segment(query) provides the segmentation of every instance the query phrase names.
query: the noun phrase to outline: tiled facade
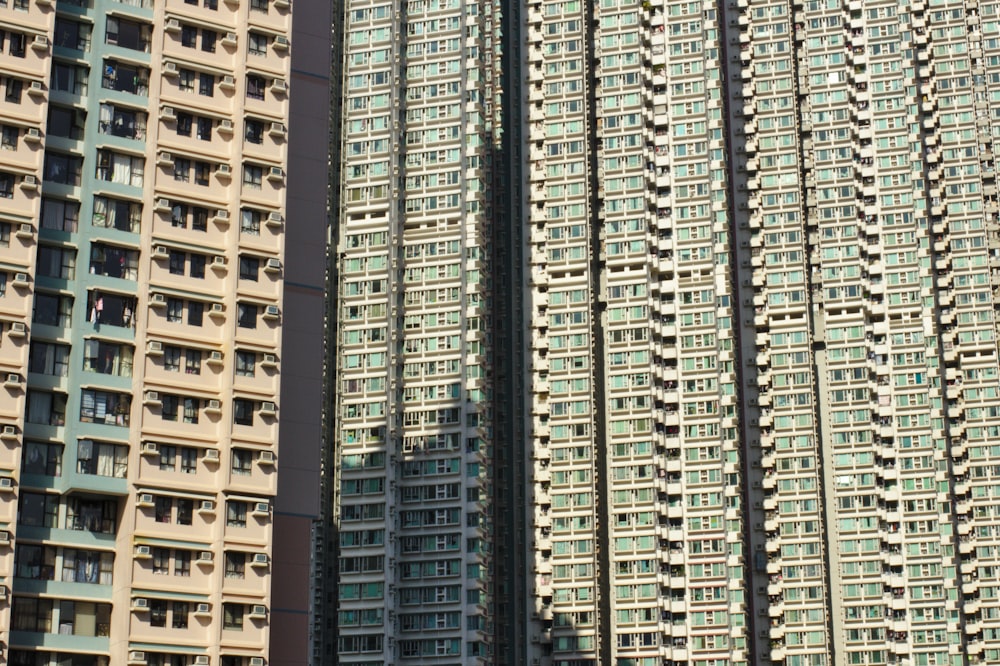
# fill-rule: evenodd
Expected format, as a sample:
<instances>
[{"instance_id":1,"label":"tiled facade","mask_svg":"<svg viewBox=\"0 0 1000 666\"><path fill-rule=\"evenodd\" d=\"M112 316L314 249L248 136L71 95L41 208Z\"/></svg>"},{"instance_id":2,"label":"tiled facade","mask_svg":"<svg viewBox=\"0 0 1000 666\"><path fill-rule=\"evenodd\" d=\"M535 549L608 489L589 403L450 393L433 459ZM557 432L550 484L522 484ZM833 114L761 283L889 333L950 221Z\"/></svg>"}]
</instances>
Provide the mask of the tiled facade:
<instances>
[{"instance_id":1,"label":"tiled facade","mask_svg":"<svg viewBox=\"0 0 1000 666\"><path fill-rule=\"evenodd\" d=\"M33 1L0 5L4 44L0 64L4 152L0 169L12 186L3 190L3 269L10 272L0 304L4 316L2 355L7 382L0 400L4 437L0 526L10 542L0 545L0 569L6 596L0 603L0 638L10 664L197 664L253 666L267 662L269 638L271 524L276 485L283 272L291 15L287 0L169 0L165 2Z\"/></svg>"},{"instance_id":2,"label":"tiled facade","mask_svg":"<svg viewBox=\"0 0 1000 666\"><path fill-rule=\"evenodd\" d=\"M512 321L492 323L510 358L494 358L500 409L491 416L497 432L528 434L498 442L481 469L503 503L492 508L497 518L497 663L628 666L754 664L988 664L1000 659L995 441L1000 429L996 310L1000 243L993 146L1000 87L1000 6L980 0L917 2L541 0L504 7L504 118L496 192L524 192L493 211L495 283L522 290L523 300L487 287L487 301ZM423 136L422 87L432 72L442 114L451 77L448 51L422 49L428 15L489 16L488 2L351 2L345 20L343 201L339 211L336 436L340 542L339 652L344 663L468 663L482 644L464 637L442 653L411 652L412 611L401 605L400 589L414 588L408 501L430 461L448 458L417 413L478 389L477 378L436 368L434 380L412 363L451 358L446 336L467 340L466 320L426 319L431 310L447 310L449 266L479 245L475 237L452 236L448 196L467 202L464 178L427 181L424 155L477 135L478 125ZM457 495L420 496L442 526L419 523L422 536L448 550L467 486ZM422 627L423 636L457 637L485 616L438 586L447 610ZM375 79L389 88L387 124L362 105L378 98ZM400 118L398 149L367 155L383 135L391 137ZM442 559L438 571L466 591L476 587ZM377 30L398 25L385 34L390 55L378 61ZM421 343L441 321L436 350ZM455 377L456 393L427 392ZM435 229L433 255L419 233ZM440 474L460 476L447 462L435 462ZM428 188L435 186L436 208L426 208Z\"/></svg>"}]
</instances>

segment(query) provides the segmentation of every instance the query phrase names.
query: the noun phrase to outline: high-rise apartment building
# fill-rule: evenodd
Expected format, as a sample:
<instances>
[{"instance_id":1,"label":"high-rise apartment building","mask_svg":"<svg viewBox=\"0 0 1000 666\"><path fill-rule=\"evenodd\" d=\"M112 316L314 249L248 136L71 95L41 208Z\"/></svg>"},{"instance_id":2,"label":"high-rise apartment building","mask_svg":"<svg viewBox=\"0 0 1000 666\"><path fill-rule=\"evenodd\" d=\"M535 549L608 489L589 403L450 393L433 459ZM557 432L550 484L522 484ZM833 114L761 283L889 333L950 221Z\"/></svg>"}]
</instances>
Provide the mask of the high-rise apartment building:
<instances>
[{"instance_id":1,"label":"high-rise apartment building","mask_svg":"<svg viewBox=\"0 0 1000 666\"><path fill-rule=\"evenodd\" d=\"M285 270L285 244L292 13L289 0L129 0L12 0L0 2L0 296L2 387L0 400L0 662L22 666L168 665L255 666L270 663L272 538L278 465L279 382L282 376L283 282L294 273L302 294L323 282L300 265ZM321 205L312 225L322 242L325 195L299 191L299 211ZM284 593L280 615L308 610L308 601ZM301 355L293 352L296 377L312 374L322 350L305 364ZM307 514L309 506L291 497L285 511ZM297 641L305 643L309 624L291 619L286 625L301 627ZM288 446L293 469L307 445ZM290 432L307 433L309 417L299 417ZM326 133L326 114L306 126ZM281 394L293 402L301 397L293 386Z\"/></svg>"},{"instance_id":2,"label":"high-rise apartment building","mask_svg":"<svg viewBox=\"0 0 1000 666\"><path fill-rule=\"evenodd\" d=\"M338 26L343 43L342 139L335 145L334 357L330 484L328 652L345 664L437 663L669 665L986 664L1000 661L1000 516L996 511L1000 381L996 314L1000 301L1000 226L993 143L1000 130L1000 3L972 0L837 2L807 0L477 2L470 0L350 1Z\"/></svg>"}]
</instances>

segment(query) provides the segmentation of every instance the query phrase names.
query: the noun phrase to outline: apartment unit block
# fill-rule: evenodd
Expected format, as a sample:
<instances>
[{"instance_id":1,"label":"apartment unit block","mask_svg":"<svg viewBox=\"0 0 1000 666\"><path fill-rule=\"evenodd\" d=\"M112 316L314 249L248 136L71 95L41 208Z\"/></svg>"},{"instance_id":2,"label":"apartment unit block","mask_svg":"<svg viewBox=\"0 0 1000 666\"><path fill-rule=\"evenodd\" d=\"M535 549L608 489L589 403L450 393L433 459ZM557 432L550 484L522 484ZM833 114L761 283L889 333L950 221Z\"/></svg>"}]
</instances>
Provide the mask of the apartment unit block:
<instances>
[{"instance_id":1,"label":"apartment unit block","mask_svg":"<svg viewBox=\"0 0 1000 666\"><path fill-rule=\"evenodd\" d=\"M358 0L345 3L343 18L343 91L339 163L335 165L340 206L334 213L336 340L333 411L335 541L327 552L339 555L335 590L338 632L327 635L326 660L336 653L341 663L492 663L493 606L490 558L493 543L491 465L493 451L488 294L491 270L492 203L490 193L490 166L495 144L498 84L493 57L499 32L498 5L457 0L393 3Z\"/></svg>"},{"instance_id":2,"label":"apartment unit block","mask_svg":"<svg viewBox=\"0 0 1000 666\"><path fill-rule=\"evenodd\" d=\"M3 148L0 158L0 225L3 391L0 395L3 444L0 466L0 660L20 666L109 664L258 666L268 657L272 512L276 484L283 273L291 12L287 0L169 0L165 2L93 0L20 0L0 5Z\"/></svg>"},{"instance_id":3,"label":"apartment unit block","mask_svg":"<svg viewBox=\"0 0 1000 666\"><path fill-rule=\"evenodd\" d=\"M1000 226L994 148L1000 99L1000 5L980 0L896 1L746 0L715 2L531 0L502 8L481 1L352 2L344 18L343 134L337 211L336 378L332 447L337 599L336 650L342 663L469 663L479 660L536 665L989 664L1000 660L996 491ZM497 159L452 177L449 151L480 145L497 136ZM483 113L448 121L451 80L484 103ZM476 235L466 235L472 178L484 188ZM460 78L465 71L495 67L498 43L503 80ZM461 65L450 65L449 30L463 26ZM482 295L460 282L482 260ZM485 324L482 346L465 347L476 328L453 310ZM503 127L491 126L490 95L501 94ZM470 542L466 530L481 519L496 531ZM485 427L481 461L469 443L475 426ZM504 21L501 42L475 41ZM480 588L488 605L469 607ZM426 101L429 71L437 101Z\"/></svg>"}]
</instances>

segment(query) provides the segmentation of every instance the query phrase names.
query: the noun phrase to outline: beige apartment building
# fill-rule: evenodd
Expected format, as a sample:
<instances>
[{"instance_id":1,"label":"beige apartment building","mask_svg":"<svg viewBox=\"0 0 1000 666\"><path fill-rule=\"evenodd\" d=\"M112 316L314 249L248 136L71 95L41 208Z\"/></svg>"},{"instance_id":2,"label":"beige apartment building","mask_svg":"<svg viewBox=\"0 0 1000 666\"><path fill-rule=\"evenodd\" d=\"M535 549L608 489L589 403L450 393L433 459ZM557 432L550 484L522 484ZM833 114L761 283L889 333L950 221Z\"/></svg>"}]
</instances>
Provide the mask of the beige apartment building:
<instances>
[{"instance_id":1,"label":"beige apartment building","mask_svg":"<svg viewBox=\"0 0 1000 666\"><path fill-rule=\"evenodd\" d=\"M292 334L297 346L288 369L282 356L285 279L297 280L291 297L301 307L322 308L325 179L311 193L299 185L295 210L314 219L310 230L291 235L303 259L286 271L292 16L289 0L129 0L16 0L0 3L0 306L3 385L0 397L0 662L21 665L161 665L262 666L268 663L308 663L309 620L308 561L310 513L317 514L318 475L313 454L318 453L320 344ZM289 449L289 469L300 488L287 493L288 520L276 516L282 395L316 408L312 417L295 408L289 434L314 440ZM302 582L301 595L284 592L277 612L271 583L276 557L292 561L283 579ZM302 52L326 58L329 32L307 27ZM277 643L278 661L268 661L276 617L292 644ZM300 544L273 545L276 523ZM326 136L326 114L302 125ZM302 79L304 89L326 94L327 82ZM287 369L303 388L278 389Z\"/></svg>"}]
</instances>

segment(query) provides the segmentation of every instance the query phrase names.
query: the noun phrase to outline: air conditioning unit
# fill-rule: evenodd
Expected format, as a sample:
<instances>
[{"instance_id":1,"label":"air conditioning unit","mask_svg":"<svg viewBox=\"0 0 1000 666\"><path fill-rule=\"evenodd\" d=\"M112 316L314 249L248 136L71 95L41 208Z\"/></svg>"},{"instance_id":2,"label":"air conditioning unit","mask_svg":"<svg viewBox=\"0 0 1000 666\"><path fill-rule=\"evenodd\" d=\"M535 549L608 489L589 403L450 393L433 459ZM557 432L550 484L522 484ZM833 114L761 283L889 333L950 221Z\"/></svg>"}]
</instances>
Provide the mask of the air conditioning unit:
<instances>
[{"instance_id":1,"label":"air conditioning unit","mask_svg":"<svg viewBox=\"0 0 1000 666\"><path fill-rule=\"evenodd\" d=\"M162 401L157 391L145 391L143 399L143 404L151 406L158 406L162 404Z\"/></svg>"},{"instance_id":2,"label":"air conditioning unit","mask_svg":"<svg viewBox=\"0 0 1000 666\"><path fill-rule=\"evenodd\" d=\"M0 544L10 544L10 532L6 530L0 530Z\"/></svg>"},{"instance_id":3,"label":"air conditioning unit","mask_svg":"<svg viewBox=\"0 0 1000 666\"><path fill-rule=\"evenodd\" d=\"M153 494L149 493L142 493L138 495L137 506L146 508L154 506L155 502Z\"/></svg>"},{"instance_id":4,"label":"air conditioning unit","mask_svg":"<svg viewBox=\"0 0 1000 666\"><path fill-rule=\"evenodd\" d=\"M28 128L25 132L24 138L26 142L33 143L38 143L41 139L41 131L37 128Z\"/></svg>"},{"instance_id":5,"label":"air conditioning unit","mask_svg":"<svg viewBox=\"0 0 1000 666\"><path fill-rule=\"evenodd\" d=\"M146 654L144 651L133 651L135 650L129 652L128 659L128 664L133 665L143 665L147 663Z\"/></svg>"},{"instance_id":6,"label":"air conditioning unit","mask_svg":"<svg viewBox=\"0 0 1000 666\"><path fill-rule=\"evenodd\" d=\"M251 566L259 567L263 566L267 566L269 563L269 556L265 553L257 553L254 554L251 562Z\"/></svg>"},{"instance_id":7,"label":"air conditioning unit","mask_svg":"<svg viewBox=\"0 0 1000 666\"><path fill-rule=\"evenodd\" d=\"M26 325L22 322L12 322L10 325L10 329L8 333L8 337L17 338L24 337L26 334Z\"/></svg>"},{"instance_id":8,"label":"air conditioning unit","mask_svg":"<svg viewBox=\"0 0 1000 666\"><path fill-rule=\"evenodd\" d=\"M259 364L263 367L275 367L277 364L277 359L275 354L267 354L267 353L263 355L262 362Z\"/></svg>"},{"instance_id":9,"label":"air conditioning unit","mask_svg":"<svg viewBox=\"0 0 1000 666\"><path fill-rule=\"evenodd\" d=\"M210 662L209 657L205 655L199 655L195 657L195 658L193 663L197 666L209 666Z\"/></svg>"},{"instance_id":10,"label":"air conditioning unit","mask_svg":"<svg viewBox=\"0 0 1000 666\"><path fill-rule=\"evenodd\" d=\"M141 455L154 456L159 455L159 445L155 442L144 442L142 445Z\"/></svg>"},{"instance_id":11,"label":"air conditioning unit","mask_svg":"<svg viewBox=\"0 0 1000 666\"><path fill-rule=\"evenodd\" d=\"M181 25L179 20L175 18L171 18L167 20L164 28L166 32L171 33L178 33L181 29Z\"/></svg>"},{"instance_id":12,"label":"air conditioning unit","mask_svg":"<svg viewBox=\"0 0 1000 666\"><path fill-rule=\"evenodd\" d=\"M280 181L284 179L284 174L283 170L279 167L272 166L269 170L267 176L268 180L273 181Z\"/></svg>"},{"instance_id":13,"label":"air conditioning unit","mask_svg":"<svg viewBox=\"0 0 1000 666\"><path fill-rule=\"evenodd\" d=\"M283 123L277 122L273 122L270 124L269 135L276 137L283 137L287 131Z\"/></svg>"},{"instance_id":14,"label":"air conditioning unit","mask_svg":"<svg viewBox=\"0 0 1000 666\"><path fill-rule=\"evenodd\" d=\"M140 611L148 610L149 606L148 599L146 598L137 597L132 599L131 606L133 610L142 610Z\"/></svg>"},{"instance_id":15,"label":"air conditioning unit","mask_svg":"<svg viewBox=\"0 0 1000 666\"><path fill-rule=\"evenodd\" d=\"M270 506L268 502L257 502L254 506L252 513L256 515L268 515L270 512Z\"/></svg>"},{"instance_id":16,"label":"air conditioning unit","mask_svg":"<svg viewBox=\"0 0 1000 666\"><path fill-rule=\"evenodd\" d=\"M218 462L220 458L220 454L219 450L215 449L206 449L204 453L204 459L209 462Z\"/></svg>"},{"instance_id":17,"label":"air conditioning unit","mask_svg":"<svg viewBox=\"0 0 1000 666\"><path fill-rule=\"evenodd\" d=\"M40 81L32 81L29 88L29 94L43 94L45 90L44 84Z\"/></svg>"},{"instance_id":18,"label":"air conditioning unit","mask_svg":"<svg viewBox=\"0 0 1000 666\"><path fill-rule=\"evenodd\" d=\"M0 476L0 492L4 492L12 490L14 486L14 481L12 477L8 476Z\"/></svg>"},{"instance_id":19,"label":"air conditioning unit","mask_svg":"<svg viewBox=\"0 0 1000 666\"><path fill-rule=\"evenodd\" d=\"M276 406L274 402L269 401L265 401L261 403L260 413L263 415L274 415L276 411Z\"/></svg>"},{"instance_id":20,"label":"air conditioning unit","mask_svg":"<svg viewBox=\"0 0 1000 666\"><path fill-rule=\"evenodd\" d=\"M206 603L198 603L195 609L195 615L206 615L210 614L210 604Z\"/></svg>"},{"instance_id":21,"label":"air conditioning unit","mask_svg":"<svg viewBox=\"0 0 1000 666\"><path fill-rule=\"evenodd\" d=\"M265 666L264 658L260 657L251 657L249 660L249 666Z\"/></svg>"},{"instance_id":22,"label":"air conditioning unit","mask_svg":"<svg viewBox=\"0 0 1000 666\"><path fill-rule=\"evenodd\" d=\"M18 227L16 234L18 238L29 239L34 236L35 230L31 223L21 223Z\"/></svg>"},{"instance_id":23,"label":"air conditioning unit","mask_svg":"<svg viewBox=\"0 0 1000 666\"><path fill-rule=\"evenodd\" d=\"M213 314L221 314L225 312L225 308L224 304L220 303L212 303L211 312Z\"/></svg>"},{"instance_id":24,"label":"air conditioning unit","mask_svg":"<svg viewBox=\"0 0 1000 666\"><path fill-rule=\"evenodd\" d=\"M134 552L134 559L147 559L151 557L151 547L148 545L136 545Z\"/></svg>"},{"instance_id":25,"label":"air conditioning unit","mask_svg":"<svg viewBox=\"0 0 1000 666\"><path fill-rule=\"evenodd\" d=\"M219 133L231 133L233 130L233 124L232 120L228 119L222 119L219 124L218 129Z\"/></svg>"},{"instance_id":26,"label":"air conditioning unit","mask_svg":"<svg viewBox=\"0 0 1000 666\"><path fill-rule=\"evenodd\" d=\"M284 51L288 49L290 44L288 38L282 35L274 36L273 46L275 50L280 51Z\"/></svg>"},{"instance_id":27,"label":"air conditioning unit","mask_svg":"<svg viewBox=\"0 0 1000 666\"><path fill-rule=\"evenodd\" d=\"M161 110L161 118L165 121L172 121L176 119L176 113L174 107L170 106L164 106Z\"/></svg>"},{"instance_id":28,"label":"air conditioning unit","mask_svg":"<svg viewBox=\"0 0 1000 666\"><path fill-rule=\"evenodd\" d=\"M153 307L160 307L165 305L167 300L165 295L161 293L153 293L150 297L150 305Z\"/></svg>"},{"instance_id":29,"label":"air conditioning unit","mask_svg":"<svg viewBox=\"0 0 1000 666\"><path fill-rule=\"evenodd\" d=\"M269 319L277 319L280 315L280 311L277 305L269 305L265 307L264 318Z\"/></svg>"},{"instance_id":30,"label":"air conditioning unit","mask_svg":"<svg viewBox=\"0 0 1000 666\"><path fill-rule=\"evenodd\" d=\"M284 221L282 214L277 212L270 212L265 223L268 226L281 226Z\"/></svg>"},{"instance_id":31,"label":"air conditioning unit","mask_svg":"<svg viewBox=\"0 0 1000 666\"><path fill-rule=\"evenodd\" d=\"M18 435L18 430L16 426L12 425L4 425L2 431L0 435L3 439L17 439Z\"/></svg>"},{"instance_id":32,"label":"air conditioning unit","mask_svg":"<svg viewBox=\"0 0 1000 666\"><path fill-rule=\"evenodd\" d=\"M33 175L24 175L20 183L20 187L22 190L31 191L37 190L38 186L37 178Z\"/></svg>"},{"instance_id":33,"label":"air conditioning unit","mask_svg":"<svg viewBox=\"0 0 1000 666\"><path fill-rule=\"evenodd\" d=\"M214 255L212 261L213 267L225 267L227 263L227 258L223 255Z\"/></svg>"},{"instance_id":34,"label":"air conditioning unit","mask_svg":"<svg viewBox=\"0 0 1000 666\"><path fill-rule=\"evenodd\" d=\"M153 252L154 258L161 259L168 258L170 254L170 250L167 246L161 245L157 245L153 247Z\"/></svg>"},{"instance_id":35,"label":"air conditioning unit","mask_svg":"<svg viewBox=\"0 0 1000 666\"><path fill-rule=\"evenodd\" d=\"M163 353L163 343L160 341L149 341L147 344L147 356L161 356Z\"/></svg>"},{"instance_id":36,"label":"air conditioning unit","mask_svg":"<svg viewBox=\"0 0 1000 666\"><path fill-rule=\"evenodd\" d=\"M159 198L155 200L155 205L154 207L157 212L169 212L173 209L169 200L165 198Z\"/></svg>"},{"instance_id":37,"label":"air conditioning unit","mask_svg":"<svg viewBox=\"0 0 1000 666\"><path fill-rule=\"evenodd\" d=\"M290 5L289 0L273 0L273 6L278 9L287 9Z\"/></svg>"},{"instance_id":38,"label":"air conditioning unit","mask_svg":"<svg viewBox=\"0 0 1000 666\"><path fill-rule=\"evenodd\" d=\"M222 40L223 45L228 46L237 46L237 37L236 33L232 32L228 32Z\"/></svg>"},{"instance_id":39,"label":"air conditioning unit","mask_svg":"<svg viewBox=\"0 0 1000 666\"><path fill-rule=\"evenodd\" d=\"M271 91L276 94L283 94L287 93L288 87L286 81L283 79L273 79L271 86Z\"/></svg>"},{"instance_id":40,"label":"air conditioning unit","mask_svg":"<svg viewBox=\"0 0 1000 666\"><path fill-rule=\"evenodd\" d=\"M163 66L163 75L170 77L178 75L178 67L176 63L172 62L165 62Z\"/></svg>"},{"instance_id":41,"label":"air conditioning unit","mask_svg":"<svg viewBox=\"0 0 1000 666\"><path fill-rule=\"evenodd\" d=\"M221 401L217 400L209 400L206 409L206 413L217 414L221 412Z\"/></svg>"},{"instance_id":42,"label":"air conditioning unit","mask_svg":"<svg viewBox=\"0 0 1000 666\"><path fill-rule=\"evenodd\" d=\"M272 272L279 272L282 267L280 259L274 258L269 258L265 265L265 271Z\"/></svg>"},{"instance_id":43,"label":"air conditioning unit","mask_svg":"<svg viewBox=\"0 0 1000 666\"><path fill-rule=\"evenodd\" d=\"M260 451L258 455L258 460L259 464L264 465L273 465L275 460L274 452L270 451Z\"/></svg>"},{"instance_id":44,"label":"air conditioning unit","mask_svg":"<svg viewBox=\"0 0 1000 666\"><path fill-rule=\"evenodd\" d=\"M235 88L235 78L231 75L227 75L222 78L219 84L219 88L226 90L231 90Z\"/></svg>"},{"instance_id":45,"label":"air conditioning unit","mask_svg":"<svg viewBox=\"0 0 1000 666\"><path fill-rule=\"evenodd\" d=\"M214 511L215 505L214 500L202 500L199 507L199 512L210 512Z\"/></svg>"},{"instance_id":46,"label":"air conditioning unit","mask_svg":"<svg viewBox=\"0 0 1000 666\"><path fill-rule=\"evenodd\" d=\"M221 163L216 166L215 172L218 177L223 178L227 178L231 177L232 170L229 164Z\"/></svg>"},{"instance_id":47,"label":"air conditioning unit","mask_svg":"<svg viewBox=\"0 0 1000 666\"><path fill-rule=\"evenodd\" d=\"M254 618L263 618L267 616L267 612L266 606L260 604L256 604L251 606L249 617Z\"/></svg>"},{"instance_id":48,"label":"air conditioning unit","mask_svg":"<svg viewBox=\"0 0 1000 666\"><path fill-rule=\"evenodd\" d=\"M22 376L16 373L8 373L4 382L5 386L13 388L20 387L22 382Z\"/></svg>"},{"instance_id":49,"label":"air conditioning unit","mask_svg":"<svg viewBox=\"0 0 1000 666\"><path fill-rule=\"evenodd\" d=\"M35 35L32 42L32 48L39 51L43 51L48 49L49 45L49 40L47 36L43 35Z\"/></svg>"},{"instance_id":50,"label":"air conditioning unit","mask_svg":"<svg viewBox=\"0 0 1000 666\"><path fill-rule=\"evenodd\" d=\"M214 554L210 551L200 551L198 555L198 562L205 563L210 563L214 561Z\"/></svg>"},{"instance_id":51,"label":"air conditioning unit","mask_svg":"<svg viewBox=\"0 0 1000 666\"><path fill-rule=\"evenodd\" d=\"M18 272L13 275L12 285L16 287L23 287L29 285L29 278L27 273Z\"/></svg>"},{"instance_id":52,"label":"air conditioning unit","mask_svg":"<svg viewBox=\"0 0 1000 666\"><path fill-rule=\"evenodd\" d=\"M209 355L209 362L214 363L219 363L223 361L223 352L219 351L211 351Z\"/></svg>"},{"instance_id":53,"label":"air conditioning unit","mask_svg":"<svg viewBox=\"0 0 1000 666\"><path fill-rule=\"evenodd\" d=\"M218 209L215 211L214 220L218 223L228 223L229 219L229 214L228 210L224 209Z\"/></svg>"}]
</instances>

